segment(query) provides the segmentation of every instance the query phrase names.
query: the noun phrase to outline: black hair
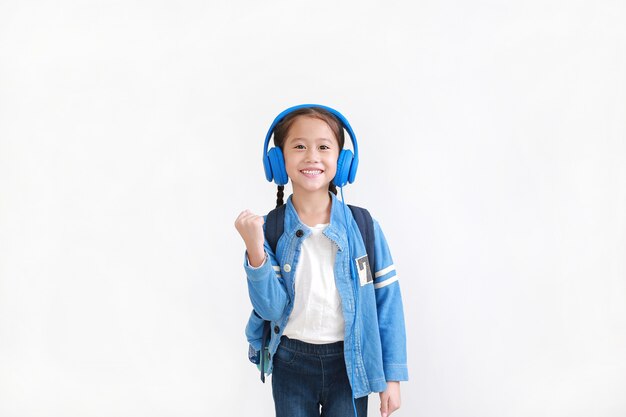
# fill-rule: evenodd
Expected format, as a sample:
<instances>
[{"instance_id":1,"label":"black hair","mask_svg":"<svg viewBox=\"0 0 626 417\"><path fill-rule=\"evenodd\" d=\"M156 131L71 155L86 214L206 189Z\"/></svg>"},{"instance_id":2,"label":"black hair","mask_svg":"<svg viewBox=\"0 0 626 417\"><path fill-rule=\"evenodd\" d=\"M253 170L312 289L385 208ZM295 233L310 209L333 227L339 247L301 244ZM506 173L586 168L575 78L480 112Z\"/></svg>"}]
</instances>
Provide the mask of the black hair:
<instances>
[{"instance_id":1,"label":"black hair","mask_svg":"<svg viewBox=\"0 0 626 417\"><path fill-rule=\"evenodd\" d=\"M284 196L284 185L280 185L276 188L278 188L277 193L276 208L284 204L283 198ZM336 195L337 195L337 189L334 183L332 182L330 183L329 184L329 191Z\"/></svg>"}]
</instances>

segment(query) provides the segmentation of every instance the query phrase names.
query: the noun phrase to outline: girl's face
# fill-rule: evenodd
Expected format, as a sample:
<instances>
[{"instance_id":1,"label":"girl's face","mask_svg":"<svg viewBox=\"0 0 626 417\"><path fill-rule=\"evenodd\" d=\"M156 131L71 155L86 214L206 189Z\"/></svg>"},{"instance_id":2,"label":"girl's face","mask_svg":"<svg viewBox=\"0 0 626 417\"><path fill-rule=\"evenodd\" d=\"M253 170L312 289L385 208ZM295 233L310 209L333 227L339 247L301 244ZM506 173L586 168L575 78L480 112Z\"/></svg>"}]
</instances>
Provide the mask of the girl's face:
<instances>
[{"instance_id":1,"label":"girl's face","mask_svg":"<svg viewBox=\"0 0 626 417\"><path fill-rule=\"evenodd\" d=\"M336 174L337 164L340 149L336 137L326 122L313 117L299 116L294 121L290 128L283 146L283 152L287 174L292 182L294 192L313 192L322 190L327 191L329 184Z\"/></svg>"}]
</instances>

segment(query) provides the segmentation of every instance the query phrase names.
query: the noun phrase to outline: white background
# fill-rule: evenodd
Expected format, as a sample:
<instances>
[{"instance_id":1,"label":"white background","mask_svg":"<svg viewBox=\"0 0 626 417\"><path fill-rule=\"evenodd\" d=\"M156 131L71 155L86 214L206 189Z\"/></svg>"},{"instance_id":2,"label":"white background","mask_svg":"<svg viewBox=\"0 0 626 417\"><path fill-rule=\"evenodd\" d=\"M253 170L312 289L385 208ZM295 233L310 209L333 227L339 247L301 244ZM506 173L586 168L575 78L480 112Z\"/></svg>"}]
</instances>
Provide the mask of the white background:
<instances>
[{"instance_id":1,"label":"white background","mask_svg":"<svg viewBox=\"0 0 626 417\"><path fill-rule=\"evenodd\" d=\"M340 110L351 122L359 139L361 163L356 183L345 188L346 201L369 208L382 225L393 252L403 292L408 336L410 382L402 384L403 405L397 416L459 417L546 416L625 416L626 412L626 5L623 1L272 1L1 1L0 6L0 416L273 416L271 386L261 384L255 367L248 362L244 328L250 309L242 263L244 246L232 224L244 207L263 214L273 207L276 187L264 181L261 161L263 137L273 118L287 106L308 102L325 104ZM378 415L378 395L370 395L370 416Z\"/></svg>"}]
</instances>

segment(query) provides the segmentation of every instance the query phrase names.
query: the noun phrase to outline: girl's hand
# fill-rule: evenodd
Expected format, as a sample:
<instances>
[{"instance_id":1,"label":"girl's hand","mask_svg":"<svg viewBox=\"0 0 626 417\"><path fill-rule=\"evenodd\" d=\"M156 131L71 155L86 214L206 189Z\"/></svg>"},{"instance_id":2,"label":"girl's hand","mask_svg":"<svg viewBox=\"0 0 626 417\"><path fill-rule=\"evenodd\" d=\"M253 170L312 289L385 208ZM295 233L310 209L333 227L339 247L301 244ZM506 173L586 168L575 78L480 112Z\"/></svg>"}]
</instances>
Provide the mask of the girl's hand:
<instances>
[{"instance_id":1,"label":"girl's hand","mask_svg":"<svg viewBox=\"0 0 626 417\"><path fill-rule=\"evenodd\" d=\"M401 401L400 396L400 382L396 381L387 381L387 388L384 392L380 393L381 406L380 407L381 416L386 417L390 416L393 412L400 408Z\"/></svg>"},{"instance_id":2,"label":"girl's hand","mask_svg":"<svg viewBox=\"0 0 626 417\"><path fill-rule=\"evenodd\" d=\"M264 220L262 216L256 215L246 208L238 217L235 222L235 226L245 243L248 255L250 266L254 267L258 267L262 265L265 259L264 241L265 241L263 229Z\"/></svg>"}]
</instances>

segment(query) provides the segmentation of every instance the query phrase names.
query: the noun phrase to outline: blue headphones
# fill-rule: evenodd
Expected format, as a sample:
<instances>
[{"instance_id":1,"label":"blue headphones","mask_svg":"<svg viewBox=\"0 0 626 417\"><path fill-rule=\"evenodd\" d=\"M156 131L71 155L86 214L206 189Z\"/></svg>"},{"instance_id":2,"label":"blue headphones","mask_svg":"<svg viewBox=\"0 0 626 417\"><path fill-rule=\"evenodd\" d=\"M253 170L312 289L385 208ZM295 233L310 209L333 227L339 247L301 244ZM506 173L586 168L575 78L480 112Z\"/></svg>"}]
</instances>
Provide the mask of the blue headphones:
<instances>
[{"instance_id":1,"label":"blue headphones","mask_svg":"<svg viewBox=\"0 0 626 417\"><path fill-rule=\"evenodd\" d=\"M287 115L299 109L306 108L320 108L327 111L337 117L349 135L353 145L354 153L348 149L342 149L338 158L336 175L332 181L337 187L342 187L348 183L353 183L355 178L359 160L358 157L358 147L355 135L347 119L338 111L326 106L314 104L303 104L288 108L279 114L272 123L266 135L263 151L263 162L266 179L271 182L272 180L278 185L285 185L288 181L288 176L286 171L283 153L279 147L273 147L268 150L269 141L277 124L281 122Z\"/></svg>"}]
</instances>

